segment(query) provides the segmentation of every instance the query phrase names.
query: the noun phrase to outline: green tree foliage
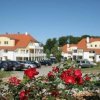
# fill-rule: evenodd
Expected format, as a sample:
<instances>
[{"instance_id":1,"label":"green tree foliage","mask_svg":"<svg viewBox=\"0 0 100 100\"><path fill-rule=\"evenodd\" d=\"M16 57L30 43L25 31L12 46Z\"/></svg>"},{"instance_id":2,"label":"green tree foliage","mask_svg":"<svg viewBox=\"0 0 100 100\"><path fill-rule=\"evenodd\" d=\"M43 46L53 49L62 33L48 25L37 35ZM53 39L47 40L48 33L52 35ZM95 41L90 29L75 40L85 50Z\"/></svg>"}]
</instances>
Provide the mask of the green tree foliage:
<instances>
[{"instance_id":1,"label":"green tree foliage","mask_svg":"<svg viewBox=\"0 0 100 100\"><path fill-rule=\"evenodd\" d=\"M55 46L51 49L51 53L54 54L52 55L56 57L57 61L60 61L61 59L61 51L59 49L57 44L55 44Z\"/></svg>"},{"instance_id":2,"label":"green tree foliage","mask_svg":"<svg viewBox=\"0 0 100 100\"><path fill-rule=\"evenodd\" d=\"M50 50L48 49L47 48L45 52L47 56L47 58L50 58Z\"/></svg>"},{"instance_id":3,"label":"green tree foliage","mask_svg":"<svg viewBox=\"0 0 100 100\"><path fill-rule=\"evenodd\" d=\"M44 51L45 53L47 48L50 52L51 54L51 50L55 45L56 43L57 45L57 41L58 42L56 38L52 38L54 39L48 39L44 47Z\"/></svg>"},{"instance_id":4,"label":"green tree foliage","mask_svg":"<svg viewBox=\"0 0 100 100\"><path fill-rule=\"evenodd\" d=\"M67 37L65 36L63 36L58 39L59 43L59 46L65 45L67 41Z\"/></svg>"},{"instance_id":5,"label":"green tree foliage","mask_svg":"<svg viewBox=\"0 0 100 100\"><path fill-rule=\"evenodd\" d=\"M67 36L60 37L58 40L59 44L59 46L62 46L66 44L67 43L73 44L77 44L81 39L81 37L75 37L71 35Z\"/></svg>"},{"instance_id":6,"label":"green tree foliage","mask_svg":"<svg viewBox=\"0 0 100 100\"><path fill-rule=\"evenodd\" d=\"M82 35L81 38L82 39L88 37L92 37L89 35Z\"/></svg>"},{"instance_id":7,"label":"green tree foliage","mask_svg":"<svg viewBox=\"0 0 100 100\"><path fill-rule=\"evenodd\" d=\"M67 44L69 40L69 44L76 44L82 39L79 37L75 37L71 35L69 36L67 36Z\"/></svg>"}]
</instances>

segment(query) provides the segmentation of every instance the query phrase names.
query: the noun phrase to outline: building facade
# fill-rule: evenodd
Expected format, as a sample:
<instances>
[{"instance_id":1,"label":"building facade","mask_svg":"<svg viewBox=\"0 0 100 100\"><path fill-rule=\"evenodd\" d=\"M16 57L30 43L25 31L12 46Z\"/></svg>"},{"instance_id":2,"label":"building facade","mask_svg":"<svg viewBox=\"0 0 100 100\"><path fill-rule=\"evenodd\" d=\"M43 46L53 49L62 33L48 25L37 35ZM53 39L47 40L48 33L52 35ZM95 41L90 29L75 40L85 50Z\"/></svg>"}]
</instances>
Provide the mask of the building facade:
<instances>
[{"instance_id":1,"label":"building facade","mask_svg":"<svg viewBox=\"0 0 100 100\"><path fill-rule=\"evenodd\" d=\"M47 54L43 53L43 46L35 39L29 34L27 32L24 34L18 34L20 33L16 34L11 34L5 33L7 34L1 34L0 37L0 60L16 60L14 61L25 60L23 61L28 60L33 61L31 60L39 61L45 59L46 55Z\"/></svg>"},{"instance_id":2,"label":"building facade","mask_svg":"<svg viewBox=\"0 0 100 100\"><path fill-rule=\"evenodd\" d=\"M73 59L86 59L90 61L93 61L100 62L100 38L90 38L88 37L81 40L81 41L76 44L67 44L62 47L61 48L62 52L62 56L68 59L70 58Z\"/></svg>"}]
</instances>

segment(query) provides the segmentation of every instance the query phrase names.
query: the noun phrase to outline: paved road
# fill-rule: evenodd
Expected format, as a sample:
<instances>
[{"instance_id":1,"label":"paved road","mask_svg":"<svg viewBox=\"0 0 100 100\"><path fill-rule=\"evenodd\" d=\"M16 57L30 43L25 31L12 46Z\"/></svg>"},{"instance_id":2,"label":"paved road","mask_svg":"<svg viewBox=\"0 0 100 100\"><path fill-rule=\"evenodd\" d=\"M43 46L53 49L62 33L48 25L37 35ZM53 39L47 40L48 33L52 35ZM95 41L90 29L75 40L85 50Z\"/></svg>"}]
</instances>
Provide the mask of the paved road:
<instances>
[{"instance_id":1,"label":"paved road","mask_svg":"<svg viewBox=\"0 0 100 100\"><path fill-rule=\"evenodd\" d=\"M40 66L42 67L37 69L37 70L39 73L39 75L37 76L47 75L48 72L51 71L53 66L55 66L57 65L54 65L50 66ZM15 76L21 79L23 78L24 71L13 71L13 74L10 76Z\"/></svg>"}]
</instances>

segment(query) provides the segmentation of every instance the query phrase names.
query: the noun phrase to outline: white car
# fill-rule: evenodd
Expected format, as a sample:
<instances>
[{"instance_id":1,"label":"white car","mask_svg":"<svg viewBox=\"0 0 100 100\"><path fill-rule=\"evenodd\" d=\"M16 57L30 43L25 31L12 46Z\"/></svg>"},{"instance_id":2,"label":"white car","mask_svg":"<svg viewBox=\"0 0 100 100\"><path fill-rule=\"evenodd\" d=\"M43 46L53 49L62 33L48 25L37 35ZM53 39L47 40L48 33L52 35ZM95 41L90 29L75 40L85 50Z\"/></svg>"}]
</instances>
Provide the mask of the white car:
<instances>
[{"instance_id":1,"label":"white car","mask_svg":"<svg viewBox=\"0 0 100 100\"><path fill-rule=\"evenodd\" d=\"M29 61L18 61L22 64L24 64L25 69L30 68L36 68L36 65L32 63Z\"/></svg>"},{"instance_id":2,"label":"white car","mask_svg":"<svg viewBox=\"0 0 100 100\"><path fill-rule=\"evenodd\" d=\"M89 62L95 66L97 65L97 64L91 61L92 62Z\"/></svg>"}]
</instances>

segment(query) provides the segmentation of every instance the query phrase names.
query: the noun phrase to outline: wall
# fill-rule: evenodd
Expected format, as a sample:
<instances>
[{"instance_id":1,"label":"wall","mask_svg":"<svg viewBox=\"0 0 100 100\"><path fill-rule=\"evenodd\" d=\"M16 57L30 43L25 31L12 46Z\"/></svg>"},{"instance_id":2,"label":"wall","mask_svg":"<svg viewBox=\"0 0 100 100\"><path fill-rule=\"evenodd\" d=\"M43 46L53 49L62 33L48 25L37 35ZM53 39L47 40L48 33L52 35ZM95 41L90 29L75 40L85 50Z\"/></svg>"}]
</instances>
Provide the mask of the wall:
<instances>
[{"instance_id":1,"label":"wall","mask_svg":"<svg viewBox=\"0 0 100 100\"><path fill-rule=\"evenodd\" d=\"M16 60L16 57L13 51L8 51L7 53L3 53L3 59L6 55L7 57L7 59L10 60ZM4 58L3 60L5 60Z\"/></svg>"},{"instance_id":2,"label":"wall","mask_svg":"<svg viewBox=\"0 0 100 100\"><path fill-rule=\"evenodd\" d=\"M100 55L96 55L96 62L100 62Z\"/></svg>"},{"instance_id":3,"label":"wall","mask_svg":"<svg viewBox=\"0 0 100 100\"><path fill-rule=\"evenodd\" d=\"M93 48L100 49L100 41L94 41L96 42L92 42L88 44L88 48ZM96 47L94 46L97 45Z\"/></svg>"},{"instance_id":4,"label":"wall","mask_svg":"<svg viewBox=\"0 0 100 100\"><path fill-rule=\"evenodd\" d=\"M11 40L10 38L6 37L0 37L0 46L14 46L15 44L15 40ZM8 41L8 44L4 44L5 41Z\"/></svg>"}]
</instances>

